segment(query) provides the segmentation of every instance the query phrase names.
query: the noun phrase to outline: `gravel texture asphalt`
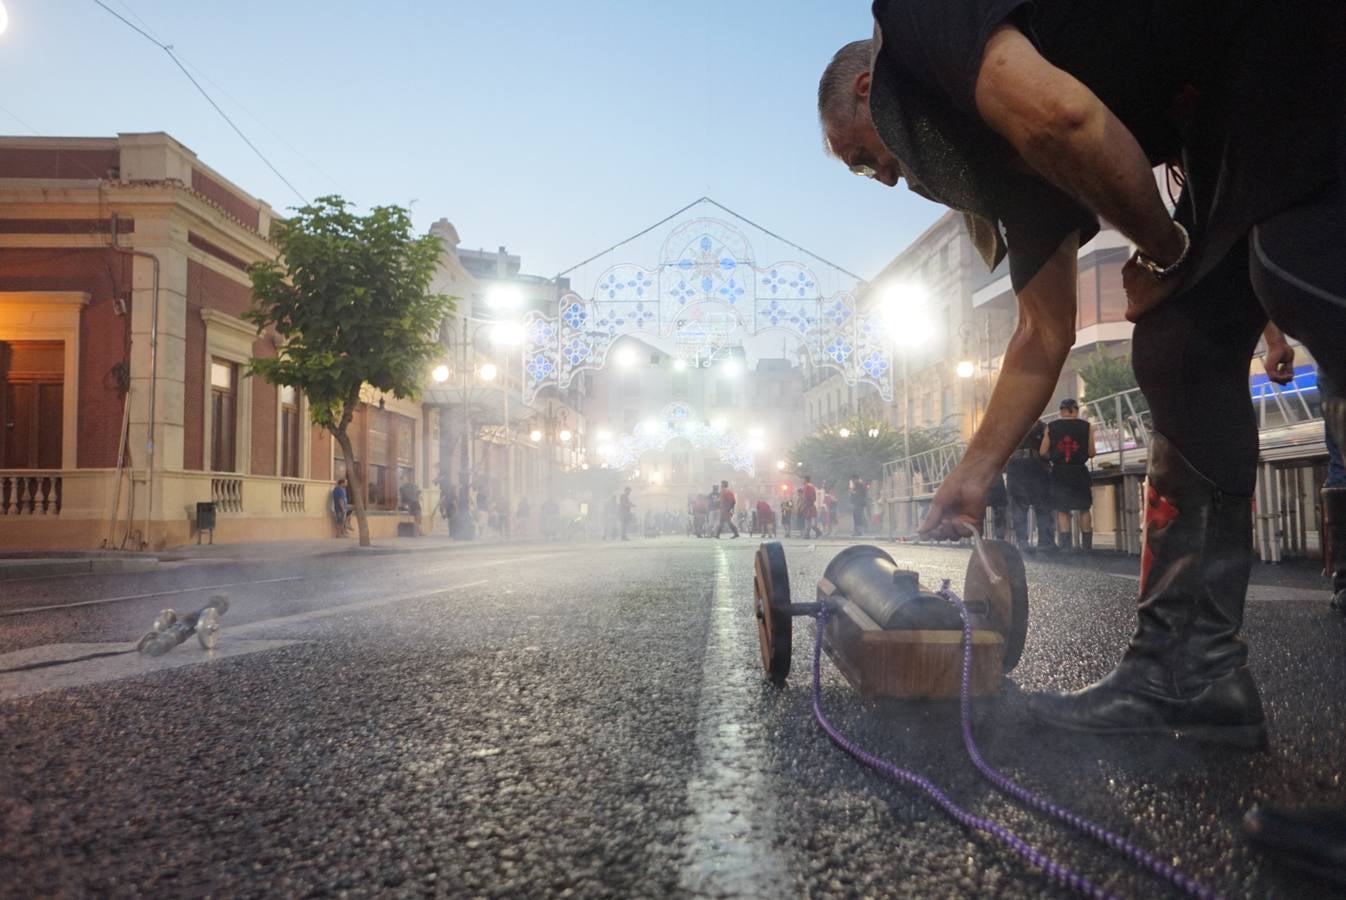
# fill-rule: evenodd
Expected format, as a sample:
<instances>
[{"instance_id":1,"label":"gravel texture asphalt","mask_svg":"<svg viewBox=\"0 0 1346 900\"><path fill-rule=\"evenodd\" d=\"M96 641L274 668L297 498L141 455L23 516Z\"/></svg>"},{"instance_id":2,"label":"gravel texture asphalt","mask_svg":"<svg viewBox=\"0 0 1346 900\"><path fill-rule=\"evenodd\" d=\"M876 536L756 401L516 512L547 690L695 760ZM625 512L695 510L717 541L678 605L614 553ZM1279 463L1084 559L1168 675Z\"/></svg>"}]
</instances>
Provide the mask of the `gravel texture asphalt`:
<instances>
[{"instance_id":1,"label":"gravel texture asphalt","mask_svg":"<svg viewBox=\"0 0 1346 900\"><path fill-rule=\"evenodd\" d=\"M99 896L872 897L1065 896L1033 868L945 817L920 794L857 765L830 742L810 717L811 624L796 621L793 676L782 690L762 682L752 610L752 542L668 538L624 544L475 546L427 553L233 561L188 560L153 573L13 582L0 586L0 670L56 644L134 642L163 606L193 609L216 591L232 597L220 648L241 638L293 643L213 660L191 642L172 652L197 655L198 663L114 679L95 661L81 663L90 684L16 697L15 684L41 675L0 672L0 896ZM1274 734L1269 753L1248 753L1164 740L1101 740L1041 731L1026 720L1025 693L1079 687L1108 671L1132 629L1135 583L1120 566L1028 561L1033 609L1026 652L999 699L976 702L974 727L985 758L1022 784L1135 840L1227 896L1331 896L1330 886L1281 868L1250 850L1237 833L1240 814L1256 800L1346 802L1345 622L1311 583L1279 587L1263 574L1251 595L1246 632ZM1165 896L1166 886L1101 846L1023 809L981 780L962 752L953 704L860 699L825 659L822 704L837 726L868 749L928 776L974 813L993 818L1122 897ZM931 586L944 576L961 585L969 554L964 548L887 547ZM815 583L840 543L786 542L796 601L811 600Z\"/></svg>"}]
</instances>

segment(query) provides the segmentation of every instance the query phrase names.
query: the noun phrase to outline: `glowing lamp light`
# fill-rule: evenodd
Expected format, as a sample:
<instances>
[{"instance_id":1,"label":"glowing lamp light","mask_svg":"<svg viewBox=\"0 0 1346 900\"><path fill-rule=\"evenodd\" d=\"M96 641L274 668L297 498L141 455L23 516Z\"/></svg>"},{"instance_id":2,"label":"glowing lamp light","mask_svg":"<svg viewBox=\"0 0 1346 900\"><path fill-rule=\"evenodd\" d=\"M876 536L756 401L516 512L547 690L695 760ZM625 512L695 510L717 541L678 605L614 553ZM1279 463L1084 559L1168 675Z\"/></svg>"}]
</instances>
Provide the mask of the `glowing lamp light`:
<instances>
[{"instance_id":1,"label":"glowing lamp light","mask_svg":"<svg viewBox=\"0 0 1346 900\"><path fill-rule=\"evenodd\" d=\"M651 418L646 420L642 425L643 429L646 434L656 434L660 429L660 423L657 419Z\"/></svg>"},{"instance_id":2,"label":"glowing lamp light","mask_svg":"<svg viewBox=\"0 0 1346 900\"><path fill-rule=\"evenodd\" d=\"M766 448L765 442L761 440L753 440L750 445L753 450L758 453L765 452Z\"/></svg>"},{"instance_id":3,"label":"glowing lamp light","mask_svg":"<svg viewBox=\"0 0 1346 900\"><path fill-rule=\"evenodd\" d=\"M964 379L971 378L975 372L975 366L973 362L969 360L962 360L957 365L955 371L957 376Z\"/></svg>"},{"instance_id":4,"label":"glowing lamp light","mask_svg":"<svg viewBox=\"0 0 1346 900\"><path fill-rule=\"evenodd\" d=\"M572 432L568 429L564 429L559 432L558 437L561 442L565 443L570 441L573 436Z\"/></svg>"},{"instance_id":5,"label":"glowing lamp light","mask_svg":"<svg viewBox=\"0 0 1346 900\"><path fill-rule=\"evenodd\" d=\"M599 428L596 435L599 441L604 442L610 441L612 438L612 433L609 429L603 428Z\"/></svg>"},{"instance_id":6,"label":"glowing lamp light","mask_svg":"<svg viewBox=\"0 0 1346 900\"><path fill-rule=\"evenodd\" d=\"M841 428L838 433L841 438L845 439L851 437L851 431L847 428Z\"/></svg>"},{"instance_id":7,"label":"glowing lamp light","mask_svg":"<svg viewBox=\"0 0 1346 900\"><path fill-rule=\"evenodd\" d=\"M661 484L663 479L661 472L655 470L650 476L650 482L656 485Z\"/></svg>"},{"instance_id":8,"label":"glowing lamp light","mask_svg":"<svg viewBox=\"0 0 1346 900\"><path fill-rule=\"evenodd\" d=\"M635 349L629 346L625 346L618 349L614 357L614 361L619 368L627 369L632 367L636 364L637 356Z\"/></svg>"},{"instance_id":9,"label":"glowing lamp light","mask_svg":"<svg viewBox=\"0 0 1346 900\"><path fill-rule=\"evenodd\" d=\"M680 372L685 371L689 364L683 359L679 358L674 360L673 365L674 370Z\"/></svg>"},{"instance_id":10,"label":"glowing lamp light","mask_svg":"<svg viewBox=\"0 0 1346 900\"><path fill-rule=\"evenodd\" d=\"M479 373L482 380L489 382L494 380L499 373L497 366L491 363L486 363L481 366Z\"/></svg>"},{"instance_id":11,"label":"glowing lamp light","mask_svg":"<svg viewBox=\"0 0 1346 900\"><path fill-rule=\"evenodd\" d=\"M713 430L723 432L727 426L727 420L723 417L717 417L711 421L710 425Z\"/></svg>"},{"instance_id":12,"label":"glowing lamp light","mask_svg":"<svg viewBox=\"0 0 1346 900\"><path fill-rule=\"evenodd\" d=\"M867 433L870 438L877 438L881 431L877 428L870 428Z\"/></svg>"},{"instance_id":13,"label":"glowing lamp light","mask_svg":"<svg viewBox=\"0 0 1346 900\"><path fill-rule=\"evenodd\" d=\"M787 463L783 460L779 460L776 464L778 471L784 471L787 467Z\"/></svg>"},{"instance_id":14,"label":"glowing lamp light","mask_svg":"<svg viewBox=\"0 0 1346 900\"><path fill-rule=\"evenodd\" d=\"M726 377L731 378L735 378L742 374L743 370L743 365L738 359L728 359L721 366L721 373Z\"/></svg>"},{"instance_id":15,"label":"glowing lamp light","mask_svg":"<svg viewBox=\"0 0 1346 900\"><path fill-rule=\"evenodd\" d=\"M600 456L609 457L613 455L614 451L612 446L606 444L598 446L597 450Z\"/></svg>"},{"instance_id":16,"label":"glowing lamp light","mask_svg":"<svg viewBox=\"0 0 1346 900\"><path fill-rule=\"evenodd\" d=\"M3 4L0 2L0 34L2 34L6 31L8 23L8 14Z\"/></svg>"},{"instance_id":17,"label":"glowing lamp light","mask_svg":"<svg viewBox=\"0 0 1346 900\"><path fill-rule=\"evenodd\" d=\"M525 341L525 329L521 323L512 322L494 324L490 330L490 338L493 343L503 346L519 346Z\"/></svg>"},{"instance_id":18,"label":"glowing lamp light","mask_svg":"<svg viewBox=\"0 0 1346 900\"><path fill-rule=\"evenodd\" d=\"M588 471L590 468L589 463L585 463L581 465L581 469L584 471Z\"/></svg>"},{"instance_id":19,"label":"glowing lamp light","mask_svg":"<svg viewBox=\"0 0 1346 900\"><path fill-rule=\"evenodd\" d=\"M529 438L532 442L537 443L541 441L543 437L543 433L539 430L535 429L530 432Z\"/></svg>"},{"instance_id":20,"label":"glowing lamp light","mask_svg":"<svg viewBox=\"0 0 1346 900\"><path fill-rule=\"evenodd\" d=\"M504 310L516 310L523 304L523 295L518 287L511 285L498 285L489 291L486 298L487 305L493 309Z\"/></svg>"},{"instance_id":21,"label":"glowing lamp light","mask_svg":"<svg viewBox=\"0 0 1346 900\"><path fill-rule=\"evenodd\" d=\"M445 383L450 378L450 371L448 366L442 364L435 367L431 373L432 380L436 383L441 384Z\"/></svg>"},{"instance_id":22,"label":"glowing lamp light","mask_svg":"<svg viewBox=\"0 0 1346 900\"><path fill-rule=\"evenodd\" d=\"M781 491L784 493L788 493L790 490L790 485L787 483L782 483L780 486Z\"/></svg>"},{"instance_id":23,"label":"glowing lamp light","mask_svg":"<svg viewBox=\"0 0 1346 900\"><path fill-rule=\"evenodd\" d=\"M760 439L764 437L765 431L761 426L753 426L748 429L749 436L755 439Z\"/></svg>"}]
</instances>

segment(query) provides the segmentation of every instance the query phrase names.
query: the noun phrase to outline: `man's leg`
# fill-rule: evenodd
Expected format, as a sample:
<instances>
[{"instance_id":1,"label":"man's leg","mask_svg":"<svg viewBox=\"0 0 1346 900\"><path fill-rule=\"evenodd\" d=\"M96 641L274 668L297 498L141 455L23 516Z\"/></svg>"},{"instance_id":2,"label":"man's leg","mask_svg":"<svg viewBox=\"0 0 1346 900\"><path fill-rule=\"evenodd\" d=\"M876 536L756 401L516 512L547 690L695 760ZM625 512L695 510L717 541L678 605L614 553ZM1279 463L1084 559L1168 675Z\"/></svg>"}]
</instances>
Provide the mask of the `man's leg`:
<instances>
[{"instance_id":1,"label":"man's leg","mask_svg":"<svg viewBox=\"0 0 1346 900\"><path fill-rule=\"evenodd\" d=\"M1252 233L1250 271L1256 293L1277 326L1306 345L1318 365L1325 429L1339 448L1346 445L1346 262L1337 243L1346 229L1346 175L1342 184L1319 201L1281 214L1259 225ZM1346 808L1290 811L1269 807L1252 810L1245 819L1245 829L1253 840L1285 860L1346 884ZM1346 487L1327 484L1322 493L1328 528L1327 540L1339 559L1346 556ZM1334 605L1346 613L1346 583L1338 582Z\"/></svg>"},{"instance_id":2,"label":"man's leg","mask_svg":"<svg viewBox=\"0 0 1346 900\"><path fill-rule=\"evenodd\" d=\"M1072 549L1073 543L1073 533L1071 515L1071 511L1058 509L1056 516L1056 529L1059 549L1068 550Z\"/></svg>"},{"instance_id":3,"label":"man's leg","mask_svg":"<svg viewBox=\"0 0 1346 900\"><path fill-rule=\"evenodd\" d=\"M1079 518L1081 533L1081 549L1085 551L1091 551L1093 535L1092 520L1091 510L1085 509L1079 512Z\"/></svg>"},{"instance_id":4,"label":"man's leg","mask_svg":"<svg viewBox=\"0 0 1346 900\"><path fill-rule=\"evenodd\" d=\"M1034 697L1031 708L1039 721L1071 730L1096 733L1183 733L1200 738L1246 746L1265 744L1265 721L1258 692L1246 666L1247 648L1239 638L1252 556L1251 497L1256 480L1257 430L1247 383L1248 363L1266 319L1246 277L1247 253L1235 252L1199 284L1161 305L1138 321L1134 334L1134 368L1152 411L1154 428L1150 444L1137 629L1116 669L1098 683L1075 693Z\"/></svg>"}]
</instances>

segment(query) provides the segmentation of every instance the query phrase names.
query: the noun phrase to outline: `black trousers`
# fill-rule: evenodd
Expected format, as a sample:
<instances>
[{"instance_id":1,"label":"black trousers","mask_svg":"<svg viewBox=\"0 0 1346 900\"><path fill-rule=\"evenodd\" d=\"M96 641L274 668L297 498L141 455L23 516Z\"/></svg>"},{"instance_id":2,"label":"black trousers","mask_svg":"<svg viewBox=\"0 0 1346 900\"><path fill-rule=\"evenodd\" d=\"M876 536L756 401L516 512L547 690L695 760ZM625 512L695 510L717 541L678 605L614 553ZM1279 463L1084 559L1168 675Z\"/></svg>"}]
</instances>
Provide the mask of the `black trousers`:
<instances>
[{"instance_id":1,"label":"black trousers","mask_svg":"<svg viewBox=\"0 0 1346 900\"><path fill-rule=\"evenodd\" d=\"M1209 276L1148 314L1137 323L1133 337L1133 363L1136 377L1151 407L1154 429L1166 436L1196 469L1229 495L1250 496L1255 488L1259 438L1248 385L1249 361L1268 318L1306 346L1318 365L1321 397L1346 399L1346 248L1340 244L1346 233L1346 180L1318 197L1259 223Z\"/></svg>"}]
</instances>

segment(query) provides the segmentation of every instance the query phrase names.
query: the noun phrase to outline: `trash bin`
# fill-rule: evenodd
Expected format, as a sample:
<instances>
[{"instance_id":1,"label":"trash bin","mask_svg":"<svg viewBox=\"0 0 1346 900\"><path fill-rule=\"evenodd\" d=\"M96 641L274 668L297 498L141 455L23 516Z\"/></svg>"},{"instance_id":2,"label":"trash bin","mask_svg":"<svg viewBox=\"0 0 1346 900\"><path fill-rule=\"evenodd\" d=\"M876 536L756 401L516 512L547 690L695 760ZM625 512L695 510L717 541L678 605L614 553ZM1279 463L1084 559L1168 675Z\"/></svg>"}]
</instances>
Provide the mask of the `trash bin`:
<instances>
[{"instance_id":1,"label":"trash bin","mask_svg":"<svg viewBox=\"0 0 1346 900\"><path fill-rule=\"evenodd\" d=\"M197 502L196 507L196 527L199 544L201 534L207 530L211 532L211 540L213 544L213 531L216 526L216 502Z\"/></svg>"}]
</instances>

